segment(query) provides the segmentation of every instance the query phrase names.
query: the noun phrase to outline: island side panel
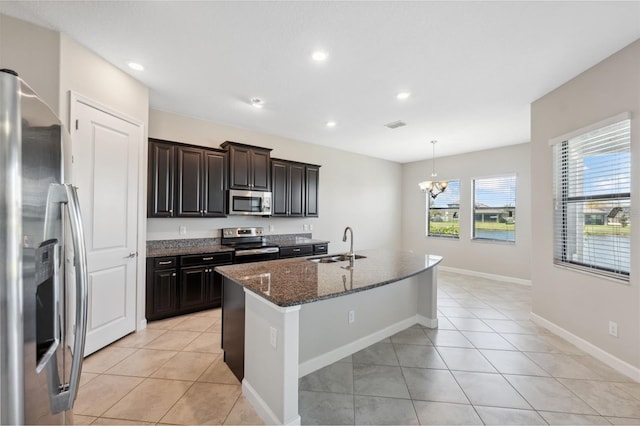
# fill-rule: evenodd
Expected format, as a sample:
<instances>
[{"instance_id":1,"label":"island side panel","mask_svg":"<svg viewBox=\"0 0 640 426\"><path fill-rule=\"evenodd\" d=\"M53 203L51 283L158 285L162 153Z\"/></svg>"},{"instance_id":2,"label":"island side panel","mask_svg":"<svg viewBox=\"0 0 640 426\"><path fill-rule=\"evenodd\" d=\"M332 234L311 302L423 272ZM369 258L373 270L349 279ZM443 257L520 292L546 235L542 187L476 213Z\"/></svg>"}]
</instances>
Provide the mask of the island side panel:
<instances>
[{"instance_id":1,"label":"island side panel","mask_svg":"<svg viewBox=\"0 0 640 426\"><path fill-rule=\"evenodd\" d=\"M299 337L299 316L300 306L280 307L245 289L245 375L242 383L244 395L254 407L266 424L300 424L300 417L298 413L298 359Z\"/></svg>"},{"instance_id":2,"label":"island side panel","mask_svg":"<svg viewBox=\"0 0 640 426\"><path fill-rule=\"evenodd\" d=\"M437 265L427 270L416 276L420 281L418 299L418 323L429 328L438 328L437 307Z\"/></svg>"},{"instance_id":3,"label":"island side panel","mask_svg":"<svg viewBox=\"0 0 640 426\"><path fill-rule=\"evenodd\" d=\"M300 377L339 360L409 327L418 322L418 304L421 299L421 290L431 278L431 274L429 270L415 276L393 283L339 297L302 305L300 315ZM349 323L349 311L354 311L354 321Z\"/></svg>"},{"instance_id":4,"label":"island side panel","mask_svg":"<svg viewBox=\"0 0 640 426\"><path fill-rule=\"evenodd\" d=\"M245 300L244 287L223 276L222 311L222 347L224 355L224 361L239 381L243 381L244 373L245 339Z\"/></svg>"}]
</instances>

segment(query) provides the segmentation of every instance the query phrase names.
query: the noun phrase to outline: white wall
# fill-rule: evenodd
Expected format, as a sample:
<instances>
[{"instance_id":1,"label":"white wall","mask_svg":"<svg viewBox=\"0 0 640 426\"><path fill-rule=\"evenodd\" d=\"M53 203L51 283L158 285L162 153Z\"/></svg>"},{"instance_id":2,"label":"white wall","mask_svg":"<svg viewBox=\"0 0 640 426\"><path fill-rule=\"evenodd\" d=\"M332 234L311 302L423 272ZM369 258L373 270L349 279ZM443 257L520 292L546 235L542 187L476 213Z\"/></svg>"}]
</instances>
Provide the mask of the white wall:
<instances>
[{"instance_id":1,"label":"white wall","mask_svg":"<svg viewBox=\"0 0 640 426\"><path fill-rule=\"evenodd\" d=\"M69 111L69 94L70 90L89 98L144 123L148 123L148 107L149 103L148 88L141 83L64 34L60 36L60 115L63 122L68 125Z\"/></svg>"},{"instance_id":2,"label":"white wall","mask_svg":"<svg viewBox=\"0 0 640 426\"><path fill-rule=\"evenodd\" d=\"M60 34L9 16L0 14L0 68L7 68L16 71L19 75L50 107L54 112L58 114L58 104L59 68Z\"/></svg>"},{"instance_id":3,"label":"white wall","mask_svg":"<svg viewBox=\"0 0 640 426\"><path fill-rule=\"evenodd\" d=\"M535 231L533 238L533 313L606 352L635 367L640 367L640 299L638 269L640 262L640 185L634 184L639 182L640 164L640 63L640 41L637 41L543 97L532 104L532 178L538 190L533 192L533 227ZM552 154L549 140L626 111L631 112L632 199L631 232L632 260L631 281L627 284L553 266L552 199ZM608 335L608 320L618 322L619 338Z\"/></svg>"},{"instance_id":4,"label":"white wall","mask_svg":"<svg viewBox=\"0 0 640 426\"><path fill-rule=\"evenodd\" d=\"M148 240L182 238L215 237L220 235L219 229L224 227L247 226L263 226L267 232L270 224L275 226L273 234L313 232L313 237L331 241L330 252L346 250L349 246L341 241L344 228L349 225L355 230L354 249L361 249L388 246L397 248L400 244L400 223L402 166L397 163L233 127L151 109L149 121L149 137L209 147L217 147L226 140L272 148L272 157L317 164L321 165L319 195L319 218L271 218L230 216L226 218L171 218L156 218L147 220L147 236ZM178 235L178 226L187 226L187 236ZM303 231L303 224L313 224L313 231Z\"/></svg>"},{"instance_id":5,"label":"white wall","mask_svg":"<svg viewBox=\"0 0 640 426\"><path fill-rule=\"evenodd\" d=\"M426 236L426 195L418 189L418 183L429 178L432 168L432 160L409 163L404 165L403 170L402 235L404 248L419 251L423 251L443 256L443 266L526 280L530 280L531 268L531 213L530 143L511 146L436 159L436 167L439 179L450 180L460 180L460 239ZM513 173L517 174L516 203L516 243L489 242L471 239L472 231L472 179Z\"/></svg>"}]
</instances>

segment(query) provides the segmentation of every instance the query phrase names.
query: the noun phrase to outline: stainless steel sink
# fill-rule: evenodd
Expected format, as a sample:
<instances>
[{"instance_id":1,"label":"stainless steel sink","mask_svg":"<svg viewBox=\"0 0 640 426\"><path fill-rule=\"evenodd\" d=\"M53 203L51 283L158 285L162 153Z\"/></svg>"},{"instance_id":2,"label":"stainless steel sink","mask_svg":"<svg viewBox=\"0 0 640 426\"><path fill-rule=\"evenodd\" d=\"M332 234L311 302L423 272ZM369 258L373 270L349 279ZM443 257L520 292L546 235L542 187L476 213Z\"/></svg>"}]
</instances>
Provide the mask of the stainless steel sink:
<instances>
[{"instance_id":1,"label":"stainless steel sink","mask_svg":"<svg viewBox=\"0 0 640 426\"><path fill-rule=\"evenodd\" d=\"M339 255L329 255L318 257L307 259L310 261L317 263L333 263L350 260L349 256L344 254ZM366 258L366 256L359 255L355 254L355 260Z\"/></svg>"}]
</instances>

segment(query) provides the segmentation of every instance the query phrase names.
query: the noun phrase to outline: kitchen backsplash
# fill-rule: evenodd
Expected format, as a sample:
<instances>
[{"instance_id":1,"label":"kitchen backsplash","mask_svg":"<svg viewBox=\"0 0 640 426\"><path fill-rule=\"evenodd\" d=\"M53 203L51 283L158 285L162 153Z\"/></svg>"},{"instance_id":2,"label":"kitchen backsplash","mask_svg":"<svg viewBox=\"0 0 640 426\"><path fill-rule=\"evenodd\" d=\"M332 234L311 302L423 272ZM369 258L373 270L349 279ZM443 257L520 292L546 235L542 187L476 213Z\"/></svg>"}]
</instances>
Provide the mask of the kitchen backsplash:
<instances>
[{"instance_id":1,"label":"kitchen backsplash","mask_svg":"<svg viewBox=\"0 0 640 426\"><path fill-rule=\"evenodd\" d=\"M212 238L192 238L178 239L156 240L151 240L147 241L147 249L181 248L216 245L221 243L221 238L214 237ZM312 233L299 233L297 234L282 234L266 235L266 240L271 243L280 243L290 241L294 241L298 238L312 238Z\"/></svg>"}]
</instances>

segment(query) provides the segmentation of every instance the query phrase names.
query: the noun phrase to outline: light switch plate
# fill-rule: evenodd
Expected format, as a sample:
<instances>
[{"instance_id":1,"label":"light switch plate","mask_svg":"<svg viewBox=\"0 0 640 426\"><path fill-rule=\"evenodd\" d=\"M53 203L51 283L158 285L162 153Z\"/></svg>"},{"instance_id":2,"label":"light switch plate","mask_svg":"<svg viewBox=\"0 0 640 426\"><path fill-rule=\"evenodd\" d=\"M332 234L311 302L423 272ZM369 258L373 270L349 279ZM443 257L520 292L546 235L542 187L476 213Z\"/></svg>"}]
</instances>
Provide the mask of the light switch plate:
<instances>
[{"instance_id":1,"label":"light switch plate","mask_svg":"<svg viewBox=\"0 0 640 426\"><path fill-rule=\"evenodd\" d=\"M186 227L187 226L179 226L179 234L182 235L186 235L187 232Z\"/></svg>"}]
</instances>

